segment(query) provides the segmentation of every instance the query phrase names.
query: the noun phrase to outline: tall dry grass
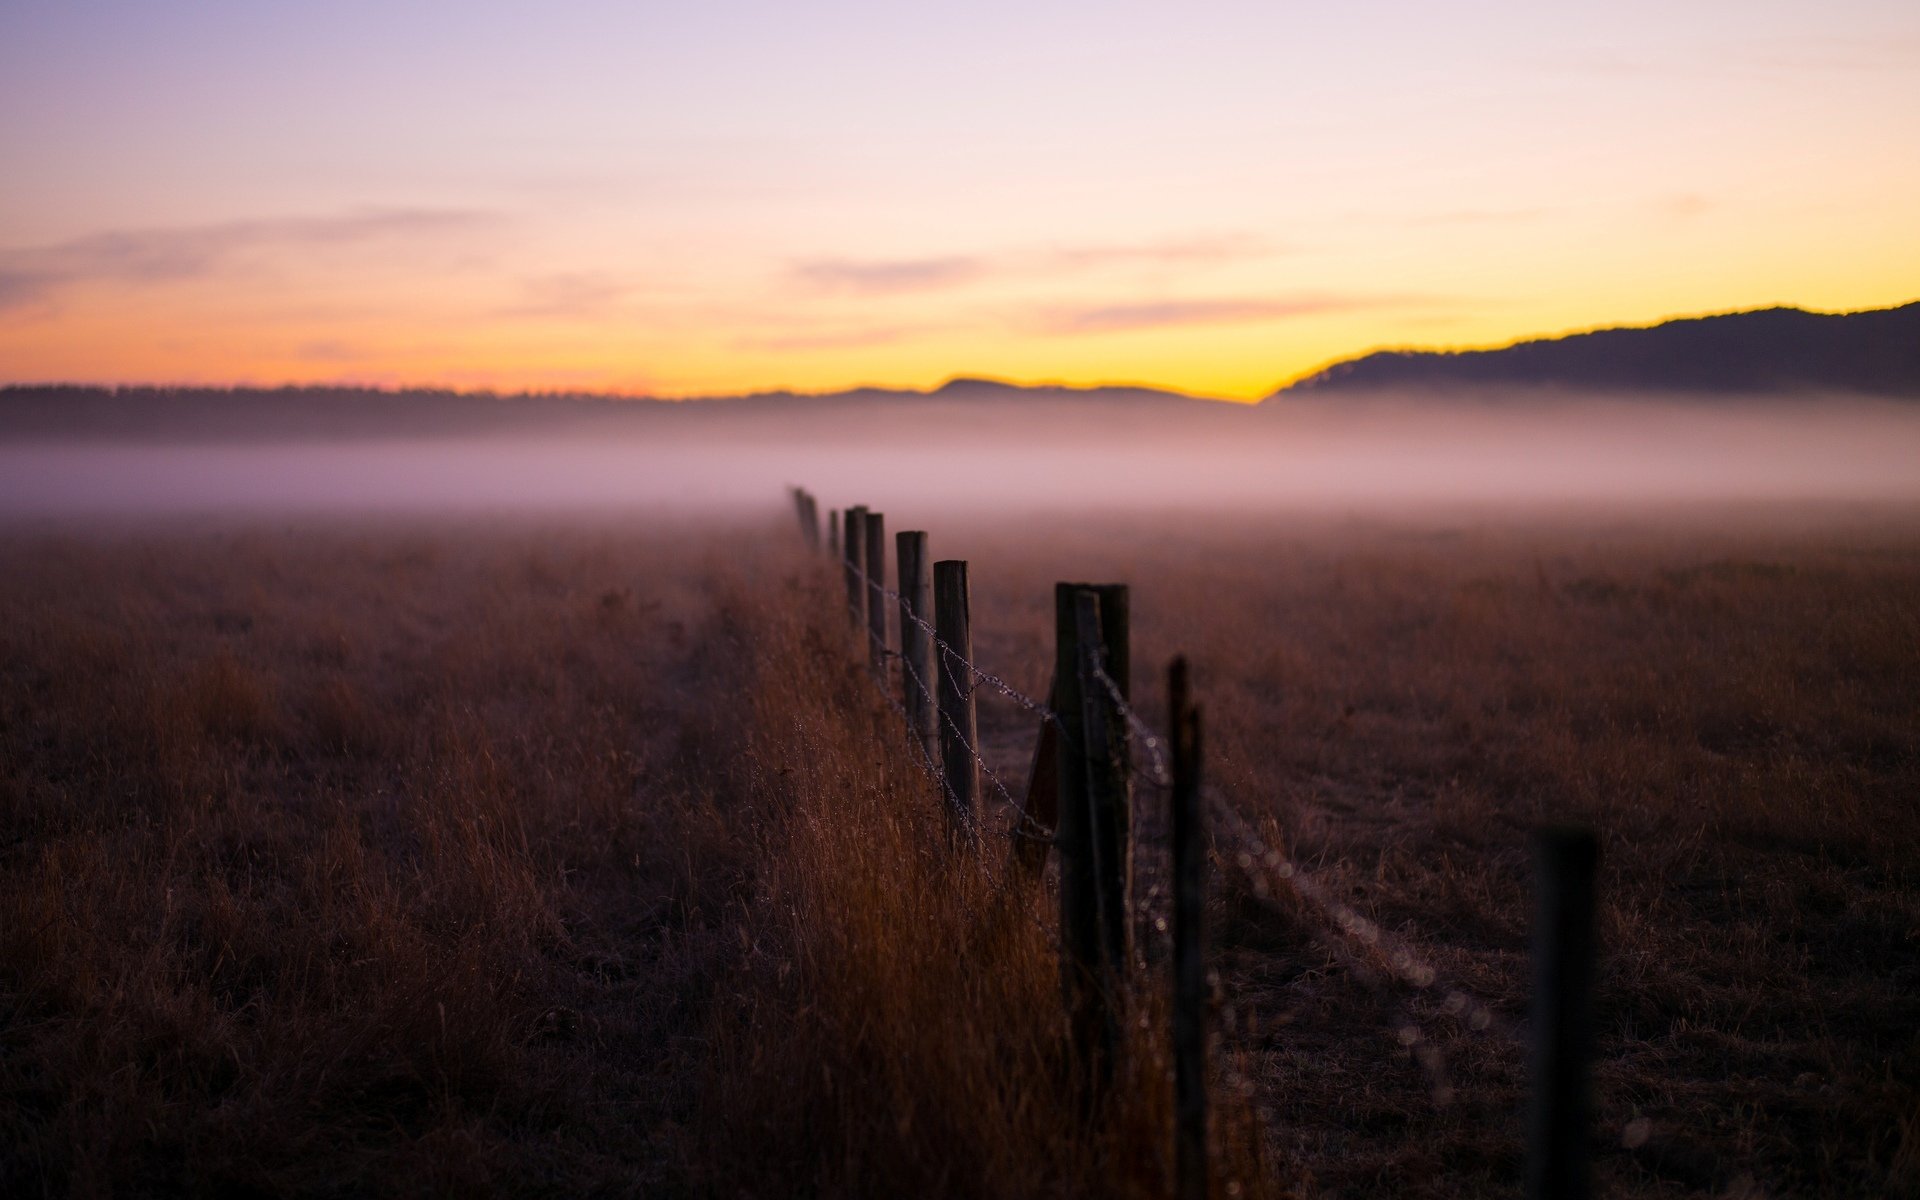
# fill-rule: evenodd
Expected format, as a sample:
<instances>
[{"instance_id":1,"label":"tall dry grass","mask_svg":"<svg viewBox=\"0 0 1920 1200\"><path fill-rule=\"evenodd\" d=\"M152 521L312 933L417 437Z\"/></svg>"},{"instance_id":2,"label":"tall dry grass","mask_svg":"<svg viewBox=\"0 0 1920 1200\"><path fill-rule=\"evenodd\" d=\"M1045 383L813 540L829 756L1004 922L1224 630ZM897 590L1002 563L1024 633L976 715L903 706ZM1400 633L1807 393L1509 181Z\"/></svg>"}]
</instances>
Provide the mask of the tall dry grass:
<instances>
[{"instance_id":1,"label":"tall dry grass","mask_svg":"<svg viewBox=\"0 0 1920 1200\"><path fill-rule=\"evenodd\" d=\"M0 1129L0 1183L8 1194L230 1193L1146 1194L1164 1190L1169 1089L1158 1021L1133 1031L1115 1097L1090 1121L1061 1050L1058 984L1041 896L1000 874L1003 843L955 850L878 694L859 669L823 573L761 528L700 527L661 537L605 525L487 528L457 524L274 529L241 525L5 535L12 571L0 590ZM1218 1153L1238 1195L1283 1191L1244 1107L1227 1104Z\"/></svg>"},{"instance_id":2,"label":"tall dry grass","mask_svg":"<svg viewBox=\"0 0 1920 1200\"><path fill-rule=\"evenodd\" d=\"M813 571L792 604L761 616L756 671L741 701L748 736L736 769L761 845L754 895L739 910L742 964L714 1013L712 1053L703 1076L700 1126L711 1139L696 1156L702 1182L724 1193L947 1196L1166 1195L1171 1177L1171 1081L1164 1016L1144 987L1118 1055L1117 1080L1105 1101L1090 1101L1068 1052L1048 891L1009 866L1001 813L975 843L951 840L938 793L912 757L898 720L862 664L863 635L846 630L838 580ZM1248 1106L1224 1096L1214 1151L1222 1196L1291 1194L1299 1179L1267 1155Z\"/></svg>"},{"instance_id":3,"label":"tall dry grass","mask_svg":"<svg viewBox=\"0 0 1920 1200\"><path fill-rule=\"evenodd\" d=\"M0 1190L12 1195L633 1191L673 1181L674 1142L661 1133L691 1100L674 1045L700 1014L726 944L693 914L712 908L747 847L701 791L701 677L723 680L730 665L710 652L699 539L639 541L613 531L492 535L479 530L218 528L55 535L8 533L0 628Z\"/></svg>"},{"instance_id":4,"label":"tall dry grass","mask_svg":"<svg viewBox=\"0 0 1920 1200\"><path fill-rule=\"evenodd\" d=\"M536 524L201 525L0 532L0 1125L0 1192L30 1195L227 1193L1141 1194L1164 1186L1167 1094L1156 979L1148 977L1111 1109L1087 1122L1064 1062L1048 899L1001 877L1004 840L958 855L844 621L833 573L798 553L785 526L650 526L585 518ZM1546 819L1593 823L1605 838L1598 1156L1609 1195L1915 1195L1920 1171L1920 525L1910 514L1777 512L1207 522L1180 516L992 524L898 512L973 566L977 656L1031 694L1045 693L1052 582L1072 577L1134 584L1136 692L1148 720L1161 721L1159 670L1175 651L1194 660L1217 786L1326 887L1523 1029L1527 988L1528 830ZM1522 1047L1471 1029L1435 992L1371 987L1329 944L1313 906L1258 897L1227 858L1212 897L1220 1031L1220 1174L1243 1194L1515 1195L1526 1091ZM1024 777L1032 716L983 695L986 758L1010 784ZM1404 1015L1444 1053L1451 1104L1396 1037ZM1164 798L1142 787L1143 829Z\"/></svg>"},{"instance_id":5,"label":"tall dry grass","mask_svg":"<svg viewBox=\"0 0 1920 1200\"><path fill-rule=\"evenodd\" d=\"M1386 520L1324 516L1252 521L1087 519L1035 528L956 523L935 549L972 560L979 656L1026 688L1045 686L1048 585L1057 577L1132 581L1137 665L1188 654L1209 719L1211 777L1335 896L1392 933L1524 1033L1530 915L1529 831L1555 820L1591 824L1604 838L1597 1163L1607 1194L1920 1195L1920 717L1920 520L1910 511L1769 509L1507 514L1442 513ZM1230 1034L1277 1145L1332 1191L1424 1196L1512 1193L1523 1154L1526 1056L1518 1041L1475 1034L1436 989L1380 995L1326 947L1323 915L1265 904L1230 870L1217 924ZM1433 1081L1395 1037L1403 1009L1444 1054L1454 1102L1436 1105ZM1005 766L1019 764L1030 740L1009 708L991 718ZM1148 677L1142 704L1158 722L1158 689Z\"/></svg>"}]
</instances>

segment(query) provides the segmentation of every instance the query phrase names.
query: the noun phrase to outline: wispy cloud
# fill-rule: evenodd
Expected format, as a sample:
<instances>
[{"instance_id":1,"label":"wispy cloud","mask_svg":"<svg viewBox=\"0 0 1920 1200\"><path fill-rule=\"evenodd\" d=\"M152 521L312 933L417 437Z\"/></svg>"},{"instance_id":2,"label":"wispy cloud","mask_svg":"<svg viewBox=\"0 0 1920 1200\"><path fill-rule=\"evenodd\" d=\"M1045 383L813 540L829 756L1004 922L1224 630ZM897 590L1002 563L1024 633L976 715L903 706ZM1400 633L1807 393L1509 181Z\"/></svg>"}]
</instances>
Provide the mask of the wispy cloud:
<instances>
[{"instance_id":1,"label":"wispy cloud","mask_svg":"<svg viewBox=\"0 0 1920 1200\"><path fill-rule=\"evenodd\" d=\"M949 289L993 279L1020 278L1049 278L1126 269L1195 269L1258 258L1278 252L1270 241L1250 233L1229 233L1130 243L1107 243L1007 250L993 253L936 255L909 258L873 259L833 257L805 260L791 268L791 278L811 291L864 295L892 294Z\"/></svg>"},{"instance_id":2,"label":"wispy cloud","mask_svg":"<svg viewBox=\"0 0 1920 1200\"><path fill-rule=\"evenodd\" d=\"M987 263L982 259L966 256L948 256L927 258L890 260L818 259L800 263L794 269L795 278L819 290L862 294L883 294L944 288L971 281L985 273Z\"/></svg>"},{"instance_id":3,"label":"wispy cloud","mask_svg":"<svg viewBox=\"0 0 1920 1200\"><path fill-rule=\"evenodd\" d=\"M1508 225L1536 221L1551 215L1551 209L1536 206L1519 208L1459 208L1406 216L1400 223L1410 227L1477 225Z\"/></svg>"},{"instance_id":4,"label":"wispy cloud","mask_svg":"<svg viewBox=\"0 0 1920 1200\"><path fill-rule=\"evenodd\" d=\"M841 349L853 349L892 344L925 331L922 327L895 326L878 326L750 337L737 340L734 345L738 350L786 353Z\"/></svg>"},{"instance_id":5,"label":"wispy cloud","mask_svg":"<svg viewBox=\"0 0 1920 1200\"><path fill-rule=\"evenodd\" d=\"M1675 220L1688 220L1708 214L1719 206L1713 199L1698 193L1678 193L1660 198L1655 204L1655 210L1662 215Z\"/></svg>"},{"instance_id":6,"label":"wispy cloud","mask_svg":"<svg viewBox=\"0 0 1920 1200\"><path fill-rule=\"evenodd\" d=\"M1246 323L1301 318L1351 310L1397 306L1423 302L1411 297L1316 294L1288 297L1155 300L1130 303L1051 308L1042 312L1037 323L1042 332L1059 335L1095 334L1183 326Z\"/></svg>"},{"instance_id":7,"label":"wispy cloud","mask_svg":"<svg viewBox=\"0 0 1920 1200\"><path fill-rule=\"evenodd\" d=\"M1113 267L1145 266L1150 267L1198 266L1241 261L1268 256L1278 251L1267 239L1252 234L1237 233L1125 244L1074 246L1058 248L1045 257L1039 266L1068 270L1094 270Z\"/></svg>"},{"instance_id":8,"label":"wispy cloud","mask_svg":"<svg viewBox=\"0 0 1920 1200\"><path fill-rule=\"evenodd\" d=\"M521 300L501 309L499 315L513 317L576 319L602 315L612 310L635 290L632 285L608 274L597 272L554 273L521 281Z\"/></svg>"},{"instance_id":9,"label":"wispy cloud","mask_svg":"<svg viewBox=\"0 0 1920 1200\"><path fill-rule=\"evenodd\" d=\"M159 284L203 278L230 269L243 255L260 250L335 249L378 241L407 242L477 233L501 223L498 215L466 210L373 209L326 217L273 218L171 228L106 231L48 246L0 250L0 309L23 307L43 301L62 288L88 282Z\"/></svg>"},{"instance_id":10,"label":"wispy cloud","mask_svg":"<svg viewBox=\"0 0 1920 1200\"><path fill-rule=\"evenodd\" d=\"M364 352L353 344L333 339L314 339L301 342L294 349L294 358L304 361L318 363L348 363L361 361L365 356Z\"/></svg>"}]
</instances>

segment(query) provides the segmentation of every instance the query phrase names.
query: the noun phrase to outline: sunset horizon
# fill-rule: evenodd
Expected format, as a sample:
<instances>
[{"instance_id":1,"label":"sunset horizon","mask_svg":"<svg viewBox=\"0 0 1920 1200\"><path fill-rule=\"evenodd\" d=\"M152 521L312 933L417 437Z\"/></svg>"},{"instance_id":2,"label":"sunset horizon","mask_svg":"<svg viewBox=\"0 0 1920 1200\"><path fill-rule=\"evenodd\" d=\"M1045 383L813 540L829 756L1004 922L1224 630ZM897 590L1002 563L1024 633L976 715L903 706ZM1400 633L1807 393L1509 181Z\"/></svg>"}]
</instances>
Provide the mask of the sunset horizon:
<instances>
[{"instance_id":1,"label":"sunset horizon","mask_svg":"<svg viewBox=\"0 0 1920 1200\"><path fill-rule=\"evenodd\" d=\"M1529 336L1781 304L1848 312L1911 300L1920 277L1920 107L1912 103L1920 18L1872 0L1831 7L1631 4L1579 15L1487 2L1451 12L1366 7L1303 16L1232 2L1193 13L998 4L973 12L895 13L846 0L804 14L740 2L687 13L576 2L531 17L503 4L369 12L363 37L350 14L208 3L165 13L130 4L14 9L0 17L0 147L11 181L0 201L0 381L356 384L596 391L676 397L876 385L927 388L956 373L1084 386L1126 381L1217 398L1251 400L1330 362L1380 346L1492 346Z\"/></svg>"},{"instance_id":2,"label":"sunset horizon","mask_svg":"<svg viewBox=\"0 0 1920 1200\"><path fill-rule=\"evenodd\" d=\"M8 0L0 5L0 1197L805 1197L814 1200L1429 1200L1920 1199L1920 4L1910 0L1099 2L660 0Z\"/></svg>"},{"instance_id":3,"label":"sunset horizon","mask_svg":"<svg viewBox=\"0 0 1920 1200\"><path fill-rule=\"evenodd\" d=\"M1152 391L1189 399L1235 404L1256 404L1332 368L1377 354L1402 353L1449 355L1492 351L1606 331L1648 329L1675 322L1784 310L1818 316L1845 316L1898 310L1920 303L1918 296L1882 305L1829 309L1785 302L1714 311L1674 313L1638 322L1605 322L1577 327L1524 333L1496 341L1477 343L1392 341L1371 345L1324 360L1275 382L1271 387L1245 395L1210 393L1167 382L1149 380L1051 377L1017 378L961 369L937 375L928 383L870 379L812 388L777 384L733 391L666 393L586 386L542 385L501 386L486 383L450 384L431 379L363 379L353 376L270 379L175 379L153 378L97 379L0 379L0 388L206 389L244 391L295 388L364 390L383 393L440 392L479 396L576 396L611 399L691 402L777 396L828 397L866 391L934 394L958 385L981 384L1018 390L1107 391Z\"/></svg>"}]
</instances>

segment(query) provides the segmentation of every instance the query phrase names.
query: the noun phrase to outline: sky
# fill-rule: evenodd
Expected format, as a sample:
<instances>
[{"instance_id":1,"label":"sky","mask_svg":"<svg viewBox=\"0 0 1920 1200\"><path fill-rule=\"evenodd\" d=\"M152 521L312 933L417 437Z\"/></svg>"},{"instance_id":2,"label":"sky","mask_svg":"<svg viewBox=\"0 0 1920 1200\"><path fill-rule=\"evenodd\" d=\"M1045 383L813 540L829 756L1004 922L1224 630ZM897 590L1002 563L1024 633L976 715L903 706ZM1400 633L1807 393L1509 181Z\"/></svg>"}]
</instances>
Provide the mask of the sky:
<instances>
[{"instance_id":1,"label":"sky","mask_svg":"<svg viewBox=\"0 0 1920 1200\"><path fill-rule=\"evenodd\" d=\"M1901 2L1413 3L767 3L184 3L6 0L0 27L0 382L355 383L692 395L876 385L927 387L957 375L1072 384L1139 383L1247 400L1330 361L1381 346L1479 346L1536 334L1786 303L1830 311L1920 299L1920 4Z\"/></svg>"}]
</instances>

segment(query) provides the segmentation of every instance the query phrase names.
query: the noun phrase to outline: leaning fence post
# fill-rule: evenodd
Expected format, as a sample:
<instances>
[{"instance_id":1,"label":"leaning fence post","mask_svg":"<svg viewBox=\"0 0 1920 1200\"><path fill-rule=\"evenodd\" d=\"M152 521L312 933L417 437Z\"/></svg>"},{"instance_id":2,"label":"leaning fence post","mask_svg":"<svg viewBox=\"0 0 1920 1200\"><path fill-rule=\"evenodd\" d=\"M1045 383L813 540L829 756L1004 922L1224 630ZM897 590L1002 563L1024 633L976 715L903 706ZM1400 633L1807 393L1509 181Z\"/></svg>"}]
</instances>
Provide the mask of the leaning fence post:
<instances>
[{"instance_id":1,"label":"leaning fence post","mask_svg":"<svg viewBox=\"0 0 1920 1200\"><path fill-rule=\"evenodd\" d=\"M851 621L856 630L865 626L865 590L862 577L865 569L864 540L866 510L864 506L855 506L844 511L843 565Z\"/></svg>"},{"instance_id":2,"label":"leaning fence post","mask_svg":"<svg viewBox=\"0 0 1920 1200\"><path fill-rule=\"evenodd\" d=\"M934 563L933 574L936 637L942 645L932 653L937 677L941 754L950 818L959 829L970 835L977 819L979 782L977 723L971 671L970 598L967 563L961 559Z\"/></svg>"},{"instance_id":3,"label":"leaning fence post","mask_svg":"<svg viewBox=\"0 0 1920 1200\"><path fill-rule=\"evenodd\" d=\"M929 763L938 761L938 726L935 708L932 641L926 625L932 618L932 564L928 554L928 534L921 531L908 531L895 534L898 578L900 643L903 666L901 686L910 735L918 739L924 756Z\"/></svg>"},{"instance_id":4,"label":"leaning fence post","mask_svg":"<svg viewBox=\"0 0 1920 1200\"><path fill-rule=\"evenodd\" d=\"M1170 833L1173 876L1172 949L1173 964L1171 1032L1175 1071L1175 1128L1176 1200L1206 1200L1208 1193L1208 1161L1206 1063L1207 1044L1204 926L1206 847L1201 797L1202 720L1200 710L1191 703L1186 659L1177 657L1169 667L1169 715L1172 767Z\"/></svg>"},{"instance_id":5,"label":"leaning fence post","mask_svg":"<svg viewBox=\"0 0 1920 1200\"><path fill-rule=\"evenodd\" d=\"M1552 829L1538 834L1535 845L1538 901L1535 932L1534 1061L1534 1089L1527 1195L1535 1200L1584 1200L1589 1195L1588 1152L1590 1098L1588 1081L1595 954L1595 878L1599 855L1597 837L1587 829Z\"/></svg>"},{"instance_id":6,"label":"leaning fence post","mask_svg":"<svg viewBox=\"0 0 1920 1200\"><path fill-rule=\"evenodd\" d=\"M883 513L869 512L865 516L864 547L865 554L864 571L866 587L866 612L869 640L869 654L871 669L884 683L887 670L887 606L885 602L885 562L886 548Z\"/></svg>"}]
</instances>

